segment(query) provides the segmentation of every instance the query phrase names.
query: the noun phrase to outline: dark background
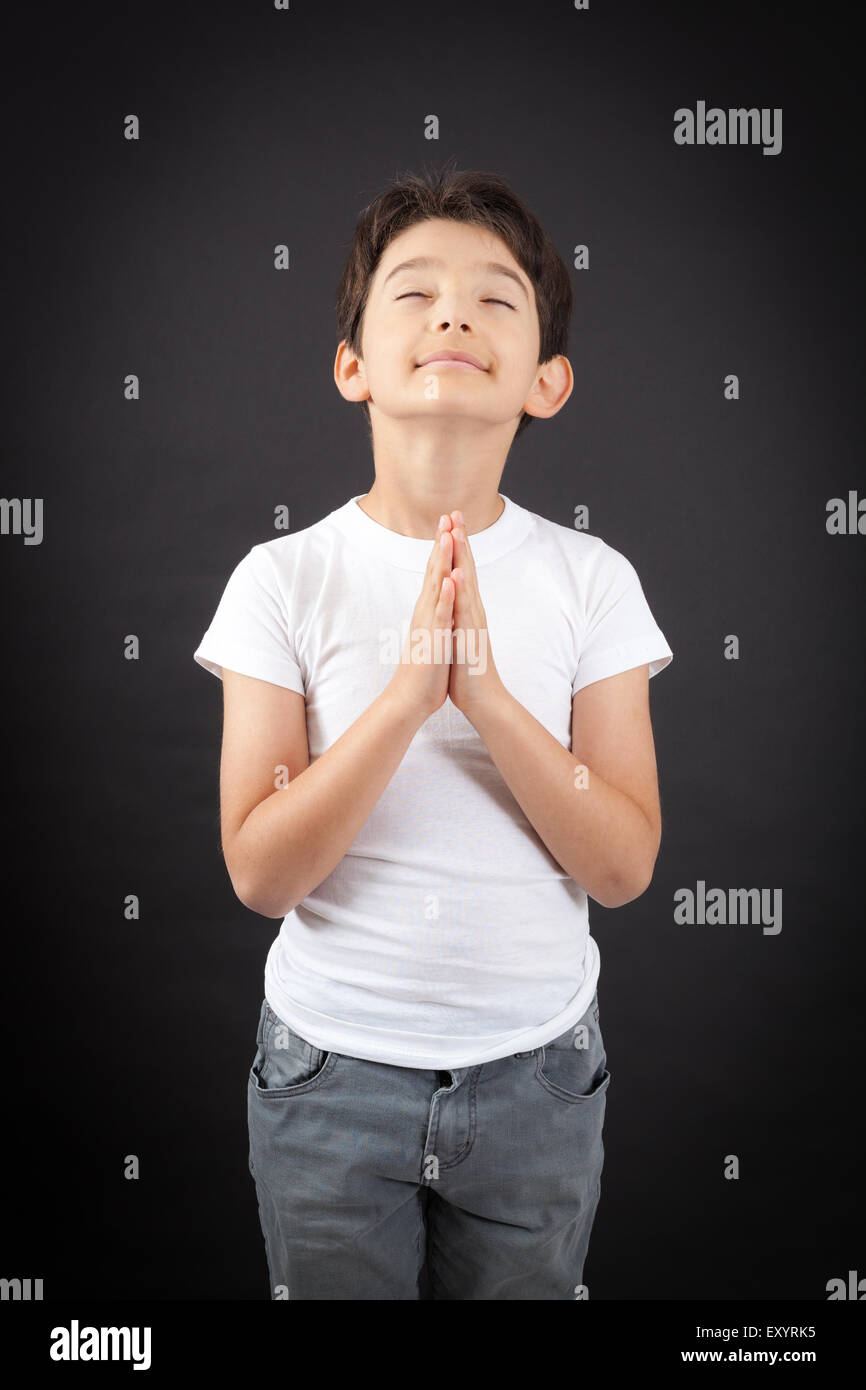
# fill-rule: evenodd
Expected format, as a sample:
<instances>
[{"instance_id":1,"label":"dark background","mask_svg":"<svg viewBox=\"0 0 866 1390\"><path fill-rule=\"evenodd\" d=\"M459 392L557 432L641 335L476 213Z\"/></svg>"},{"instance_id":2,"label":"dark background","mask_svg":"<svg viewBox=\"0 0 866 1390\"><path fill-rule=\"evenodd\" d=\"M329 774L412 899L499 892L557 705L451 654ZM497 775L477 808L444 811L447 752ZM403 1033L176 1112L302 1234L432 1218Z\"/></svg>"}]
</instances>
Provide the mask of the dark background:
<instances>
[{"instance_id":1,"label":"dark background","mask_svg":"<svg viewBox=\"0 0 866 1390\"><path fill-rule=\"evenodd\" d=\"M267 1299L267 1271L247 1153L246 1098L267 950L280 924L252 914L235 899L220 853L218 789L221 684L192 661L232 568L254 543L272 538L274 507L287 504L295 532L372 485L372 461L362 416L333 386L334 294L358 212L398 172L456 156L460 167L495 169L526 199L570 267L575 243L589 244L590 271L574 272L573 397L554 420L534 423L513 448L499 489L523 506L570 527L577 503L590 506L589 528L631 559L675 660L650 686L665 830L654 880L644 896L614 913L590 904L603 964L599 992L610 1071L603 1186L585 1274L592 1300L825 1300L828 1279L866 1270L863 1212L863 624L864 537L826 534L826 500L864 486L860 60L840 5L689 5L441 2L432 7L294 1L286 13L264 3L21 7L5 36L2 495L44 498L44 543L0 535L4 620L3 1020L5 1025L2 1276L43 1278L45 1297ZM673 111L709 105L783 108L783 148L675 145ZM783 927L676 925L673 893L702 879L710 886L783 889ZM290 245L291 270L273 270L273 245ZM124 376L140 375L142 400L124 400ZM724 400L723 377L739 374L741 400ZM123 659L126 634L140 635L141 660ZM127 113L141 118L140 141L122 138ZM740 635L740 660L723 659L726 634ZM125 1155L139 1155L141 1180L124 1180ZM725 1155L740 1156L740 1180L724 1180ZM128 893L140 895L141 920L123 916ZM440 140L423 138L427 114L440 116Z\"/></svg>"}]
</instances>

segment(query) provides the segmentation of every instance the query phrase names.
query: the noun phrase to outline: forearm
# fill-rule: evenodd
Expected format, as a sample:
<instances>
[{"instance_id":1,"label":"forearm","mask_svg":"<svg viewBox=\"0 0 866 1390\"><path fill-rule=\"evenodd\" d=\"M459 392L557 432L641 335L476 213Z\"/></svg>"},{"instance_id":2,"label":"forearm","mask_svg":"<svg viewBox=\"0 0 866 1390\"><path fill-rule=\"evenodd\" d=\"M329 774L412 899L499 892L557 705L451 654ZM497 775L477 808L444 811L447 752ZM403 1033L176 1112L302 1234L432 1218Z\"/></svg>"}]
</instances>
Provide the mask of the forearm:
<instances>
[{"instance_id":1,"label":"forearm","mask_svg":"<svg viewBox=\"0 0 866 1390\"><path fill-rule=\"evenodd\" d=\"M241 868L236 876L243 883L242 902L266 917L282 917L319 885L338 864L358 834L404 756L424 718L388 686L330 748L288 784L267 797L250 812L239 831L233 853Z\"/></svg>"},{"instance_id":2,"label":"forearm","mask_svg":"<svg viewBox=\"0 0 866 1390\"><path fill-rule=\"evenodd\" d=\"M467 714L520 807L547 848L568 875L602 906L618 907L643 893L651 877L655 854L652 829L640 806L589 768L583 771L574 756L502 686L498 695Z\"/></svg>"}]
</instances>

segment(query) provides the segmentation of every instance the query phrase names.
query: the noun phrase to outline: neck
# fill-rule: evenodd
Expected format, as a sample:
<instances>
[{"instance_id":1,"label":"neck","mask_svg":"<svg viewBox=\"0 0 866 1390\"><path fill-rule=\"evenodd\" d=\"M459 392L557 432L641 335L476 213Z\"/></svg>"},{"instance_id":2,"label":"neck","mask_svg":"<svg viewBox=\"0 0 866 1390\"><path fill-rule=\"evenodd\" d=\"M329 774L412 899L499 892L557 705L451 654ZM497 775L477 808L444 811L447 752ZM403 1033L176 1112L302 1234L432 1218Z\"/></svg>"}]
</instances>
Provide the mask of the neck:
<instances>
[{"instance_id":1,"label":"neck","mask_svg":"<svg viewBox=\"0 0 866 1390\"><path fill-rule=\"evenodd\" d=\"M453 428L454 422L442 421L442 428L418 437L417 422L389 420L374 425L375 480L369 492L358 503L371 518L388 529L408 537L433 540L441 515L460 508L468 536L491 527L501 517L505 505L498 491L513 430L509 427L508 440L491 438L490 427L465 429L467 422L461 420L459 430ZM401 427L413 422L413 430Z\"/></svg>"}]
</instances>

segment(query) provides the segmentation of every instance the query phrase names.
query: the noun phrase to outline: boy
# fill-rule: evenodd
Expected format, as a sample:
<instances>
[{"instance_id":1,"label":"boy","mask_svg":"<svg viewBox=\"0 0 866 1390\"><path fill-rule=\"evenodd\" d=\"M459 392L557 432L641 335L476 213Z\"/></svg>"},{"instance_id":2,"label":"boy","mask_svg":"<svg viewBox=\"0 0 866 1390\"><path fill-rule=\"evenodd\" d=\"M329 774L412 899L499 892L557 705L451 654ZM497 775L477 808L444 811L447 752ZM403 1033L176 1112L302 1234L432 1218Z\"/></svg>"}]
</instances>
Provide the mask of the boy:
<instances>
[{"instance_id":1,"label":"boy","mask_svg":"<svg viewBox=\"0 0 866 1390\"><path fill-rule=\"evenodd\" d=\"M377 1299L443 1299L571 1299L584 1296L583 1266L600 1191L605 1093L610 1079L598 1016L599 951L589 933L587 897L613 908L633 900L649 886L660 841L660 810L647 681L673 659L629 561L598 538L533 515L497 491L514 435L563 408L574 382L565 352L572 297L567 270L534 217L503 181L488 173L445 172L399 179L362 213L339 289L335 381L345 400L365 403L375 459L374 485L305 530L255 545L234 571L195 659L224 680L221 840L234 891L250 910L283 922L269 953L248 1097L250 1153L274 1299Z\"/></svg>"}]
</instances>

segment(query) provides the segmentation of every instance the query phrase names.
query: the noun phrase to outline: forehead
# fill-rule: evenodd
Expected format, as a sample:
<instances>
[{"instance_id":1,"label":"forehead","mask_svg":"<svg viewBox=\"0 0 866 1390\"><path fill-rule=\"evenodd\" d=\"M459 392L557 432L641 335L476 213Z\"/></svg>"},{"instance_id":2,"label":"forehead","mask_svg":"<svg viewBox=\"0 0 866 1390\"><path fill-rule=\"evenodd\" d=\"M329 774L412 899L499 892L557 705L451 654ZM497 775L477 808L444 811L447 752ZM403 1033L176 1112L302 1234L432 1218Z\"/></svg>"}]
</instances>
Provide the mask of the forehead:
<instances>
[{"instance_id":1,"label":"forehead","mask_svg":"<svg viewBox=\"0 0 866 1390\"><path fill-rule=\"evenodd\" d=\"M431 219L412 225L393 238L383 253L374 275L375 287L380 287L402 262L424 258L461 269L497 264L512 272L531 296L531 285L529 279L503 239L486 227L444 219ZM435 263L428 268L437 269Z\"/></svg>"}]
</instances>

